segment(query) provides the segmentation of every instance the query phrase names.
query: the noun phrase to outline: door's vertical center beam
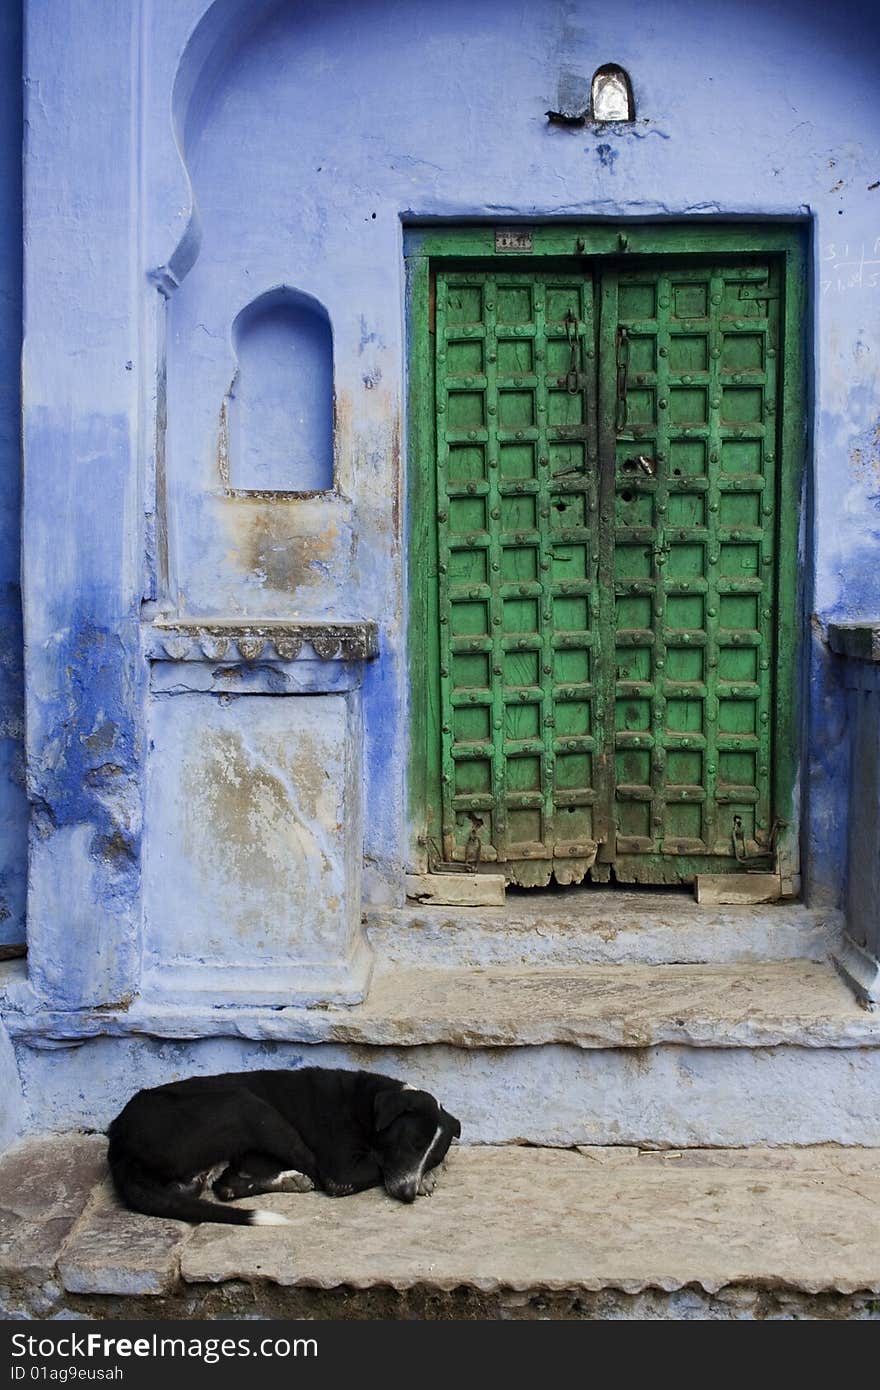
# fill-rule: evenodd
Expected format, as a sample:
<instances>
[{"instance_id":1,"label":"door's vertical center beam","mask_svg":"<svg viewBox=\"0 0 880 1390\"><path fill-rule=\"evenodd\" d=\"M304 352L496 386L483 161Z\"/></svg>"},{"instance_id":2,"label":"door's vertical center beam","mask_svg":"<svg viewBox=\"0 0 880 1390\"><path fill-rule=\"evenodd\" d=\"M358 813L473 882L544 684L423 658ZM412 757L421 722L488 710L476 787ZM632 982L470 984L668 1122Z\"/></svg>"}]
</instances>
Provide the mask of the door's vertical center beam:
<instances>
[{"instance_id":1,"label":"door's vertical center beam","mask_svg":"<svg viewBox=\"0 0 880 1390\"><path fill-rule=\"evenodd\" d=\"M487 439L486 450L488 523L489 604L491 717L494 752L492 763L493 824L485 838L495 845L499 859L506 859L508 846L506 731L504 652L504 602L501 580L503 557L501 530L500 450L498 432L498 290L495 280L487 278L484 285L485 362Z\"/></svg>"}]
</instances>

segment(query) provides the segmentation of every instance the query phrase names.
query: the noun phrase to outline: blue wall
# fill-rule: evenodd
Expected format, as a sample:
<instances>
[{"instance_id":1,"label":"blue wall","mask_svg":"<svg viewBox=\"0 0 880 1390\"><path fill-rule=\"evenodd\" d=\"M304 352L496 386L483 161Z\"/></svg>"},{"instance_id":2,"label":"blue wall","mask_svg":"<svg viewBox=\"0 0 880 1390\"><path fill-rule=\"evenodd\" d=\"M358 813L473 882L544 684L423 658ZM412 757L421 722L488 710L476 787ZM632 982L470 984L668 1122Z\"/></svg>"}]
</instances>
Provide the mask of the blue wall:
<instances>
[{"instance_id":1,"label":"blue wall","mask_svg":"<svg viewBox=\"0 0 880 1390\"><path fill-rule=\"evenodd\" d=\"M29 656L28 757L35 812L31 846L32 977L66 1006L126 998L137 986L145 908L141 896L141 815L148 720L140 625L156 616L376 620L382 649L364 684L366 851L372 902L400 902L415 829L407 817L408 703L405 334L402 222L441 219L799 218L809 225L815 254L809 334L815 382L809 445L812 510L802 515L807 612L788 615L807 632L810 725L804 739L805 833L813 901L841 901L848 788L839 750L845 700L823 645L827 619L880 610L877 444L880 319L880 127L875 6L848 0L822 11L795 0L662 0L540 0L135 0L123 5L37 0L27 5L27 140L25 606ZM335 491L319 499L230 496L222 477L222 416L236 368L233 324L247 306L283 286L321 302L331 322L336 413ZM637 120L621 128L548 126L547 108L583 103L596 67L618 61L632 76ZM17 490L4 488L4 561L13 584ZM0 437L11 463L15 430Z\"/></svg>"},{"instance_id":2,"label":"blue wall","mask_svg":"<svg viewBox=\"0 0 880 1390\"><path fill-rule=\"evenodd\" d=\"M19 0L5 0L0 7L0 184L3 212L0 221L0 944L18 943L24 939L25 921L27 808L23 785L23 733L24 711L20 569L21 452L20 443L20 364L22 305L22 224L21 171L22 121L22 21Z\"/></svg>"},{"instance_id":3,"label":"blue wall","mask_svg":"<svg viewBox=\"0 0 880 1390\"><path fill-rule=\"evenodd\" d=\"M61 1011L128 1000L139 990L143 943L175 873L153 874L142 902L141 852L156 846L157 807L173 801L181 764L170 741L152 759L152 822L141 820L150 737L164 733L150 713L141 634L156 616L376 620L382 646L363 683L366 889L373 902L399 902L414 828L407 824L408 664L406 569L406 323L402 224L435 220L797 218L808 226L815 258L810 287L811 433L804 446L811 492L801 518L806 610L787 617L804 625L809 716L803 744L804 833L812 901L842 903L847 824L844 690L823 638L829 619L880 614L880 123L877 3L847 0L822 9L790 0L393 0L27 0L25 615L28 645L28 765L34 808L31 844L30 978L43 1000ZM325 305L332 333L336 422L334 492L318 499L229 495L221 469L223 410L236 369L234 322L247 306L283 286ZM0 269L0 943L23 932L25 802L17 771L21 750L18 381L21 312L20 15L0 3L0 186L4 190ZM610 60L631 73L638 119L622 128L564 128L547 124L546 109L584 104L593 71ZM192 822L213 855L223 852L221 835L195 796ZM91 1102L115 1083L83 1053ZM244 1038L224 1048L230 1066L253 1051ZM229 724L249 718L244 699L229 705ZM32 1074L62 1066L48 1050ZM362 852L359 818L350 835L352 856ZM101 1030L105 1015L91 1015L81 1026Z\"/></svg>"},{"instance_id":4,"label":"blue wall","mask_svg":"<svg viewBox=\"0 0 880 1390\"><path fill-rule=\"evenodd\" d=\"M788 615L808 633L805 681L812 698L803 783L809 887L814 901L841 901L846 815L845 775L837 754L844 704L824 646L824 624L830 616L880 609L873 472L876 449L880 230L876 42L872 9L859 0L823 12L795 0L645 4L446 0L445 4L329 1L249 6L246 25L234 0L220 0L207 11L186 53L212 40L204 79L177 91L177 117L194 216L177 253L170 242L164 255L187 272L169 301L169 492L176 521L174 589L196 613L220 608L376 617L384 631L383 660L366 682L367 846L373 892L390 894L417 827L405 828L407 654L402 559L405 543L395 439L401 431L405 350L400 244L401 219L800 217L809 223L815 261L808 335L815 381L810 492L817 524L801 516L805 612ZM229 343L230 318L251 298L281 282L318 296L328 309L334 333L339 496L314 513L238 507L216 496L217 411L235 364ZM583 106L594 69L610 60L624 65L633 80L637 120L622 127L568 129L547 125L547 107Z\"/></svg>"}]
</instances>

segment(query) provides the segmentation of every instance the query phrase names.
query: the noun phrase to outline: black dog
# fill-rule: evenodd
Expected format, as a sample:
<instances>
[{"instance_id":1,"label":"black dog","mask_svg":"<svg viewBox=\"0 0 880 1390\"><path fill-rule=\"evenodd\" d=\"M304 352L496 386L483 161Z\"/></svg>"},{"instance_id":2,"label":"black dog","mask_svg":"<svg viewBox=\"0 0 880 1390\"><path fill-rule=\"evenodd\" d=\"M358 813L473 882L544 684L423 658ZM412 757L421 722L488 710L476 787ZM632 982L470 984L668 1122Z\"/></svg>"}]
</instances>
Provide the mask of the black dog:
<instances>
[{"instance_id":1,"label":"black dog","mask_svg":"<svg viewBox=\"0 0 880 1390\"><path fill-rule=\"evenodd\" d=\"M189 1079L138 1092L109 1126L108 1160L117 1192L128 1207L147 1214L194 1222L210 1221L246 1225L287 1223L278 1213L224 1207L201 1197L204 1187L219 1172L212 1189L221 1202L274 1191L307 1191L315 1186L336 1197L382 1185L390 1195L406 1203L432 1189L424 1175L442 1161L461 1126L430 1094L389 1077L365 1072L311 1067L298 1070L267 1070Z\"/></svg>"}]
</instances>

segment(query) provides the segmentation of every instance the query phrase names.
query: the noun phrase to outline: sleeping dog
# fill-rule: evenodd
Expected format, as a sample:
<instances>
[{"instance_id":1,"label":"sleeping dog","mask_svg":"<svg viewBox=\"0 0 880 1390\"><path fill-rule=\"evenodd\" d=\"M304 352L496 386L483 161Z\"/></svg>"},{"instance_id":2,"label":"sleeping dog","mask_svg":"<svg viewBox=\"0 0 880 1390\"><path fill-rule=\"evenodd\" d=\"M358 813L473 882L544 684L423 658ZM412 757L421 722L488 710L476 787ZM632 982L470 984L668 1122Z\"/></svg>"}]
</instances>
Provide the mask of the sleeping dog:
<instances>
[{"instance_id":1,"label":"sleeping dog","mask_svg":"<svg viewBox=\"0 0 880 1390\"><path fill-rule=\"evenodd\" d=\"M287 1224L279 1213L227 1207L203 1198L202 1194L209 1181L219 1202L276 1191L303 1192L316 1187L335 1197L382 1185L391 1196L408 1203L431 1190L434 1180L425 1176L443 1160L453 1138L460 1136L460 1124L428 1093L389 1077L366 1072L309 1067L298 1070L266 1070L189 1079L138 1092L109 1126L108 1160L117 1193L129 1208L143 1213L192 1222L210 1221L244 1225Z\"/></svg>"}]
</instances>

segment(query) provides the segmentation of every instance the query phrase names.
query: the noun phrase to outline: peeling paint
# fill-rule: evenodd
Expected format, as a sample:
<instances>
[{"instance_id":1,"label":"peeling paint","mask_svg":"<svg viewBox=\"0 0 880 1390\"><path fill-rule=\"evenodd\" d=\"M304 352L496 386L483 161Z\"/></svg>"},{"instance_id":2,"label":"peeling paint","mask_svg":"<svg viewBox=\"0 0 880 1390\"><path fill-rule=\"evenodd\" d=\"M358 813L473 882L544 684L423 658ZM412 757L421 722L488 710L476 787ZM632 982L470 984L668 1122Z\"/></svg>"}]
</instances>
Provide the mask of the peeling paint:
<instances>
[{"instance_id":1,"label":"peeling paint","mask_svg":"<svg viewBox=\"0 0 880 1390\"><path fill-rule=\"evenodd\" d=\"M178 694L156 705L152 718L153 764L149 810L152 840L148 855L149 900L146 945L148 961L166 971L178 963L236 966L253 975L256 952L270 970L344 961L360 926L358 887L347 871L347 838L352 811L352 762L349 696L322 695L290 700L257 694L231 699ZM169 879L177 885L173 902L161 890Z\"/></svg>"}]
</instances>

